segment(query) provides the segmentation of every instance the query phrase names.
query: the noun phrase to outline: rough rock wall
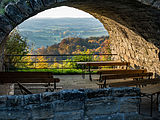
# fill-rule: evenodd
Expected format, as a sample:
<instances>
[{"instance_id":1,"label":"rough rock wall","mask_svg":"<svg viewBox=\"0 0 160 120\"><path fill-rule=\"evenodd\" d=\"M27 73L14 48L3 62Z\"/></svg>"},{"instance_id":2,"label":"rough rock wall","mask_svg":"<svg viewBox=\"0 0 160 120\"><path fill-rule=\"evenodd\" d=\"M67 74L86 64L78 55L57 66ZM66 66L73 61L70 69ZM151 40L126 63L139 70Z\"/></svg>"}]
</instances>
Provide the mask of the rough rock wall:
<instances>
[{"instance_id":1,"label":"rough rock wall","mask_svg":"<svg viewBox=\"0 0 160 120\"><path fill-rule=\"evenodd\" d=\"M143 38L131 30L121 25L110 19L103 17L102 18L103 23L104 23L111 28L108 32L109 32L111 44L111 49L112 53L114 53L118 54L117 56L113 56L114 60L128 61L131 63L131 67L136 69L143 68L147 69L148 71L160 74L160 62L158 54L160 52L158 48L153 44L148 42Z\"/></svg>"},{"instance_id":2,"label":"rough rock wall","mask_svg":"<svg viewBox=\"0 0 160 120\"><path fill-rule=\"evenodd\" d=\"M109 89L93 90L84 89L78 90L64 90L60 92L56 93L49 93L51 92L46 93L20 96L0 96L0 119L30 119L34 120L41 119L66 120L140 120L144 119L138 114L137 107L139 103L139 89L133 88L107 88Z\"/></svg>"},{"instance_id":3,"label":"rough rock wall","mask_svg":"<svg viewBox=\"0 0 160 120\"><path fill-rule=\"evenodd\" d=\"M160 1L158 0L136 0L144 4L154 7L158 9L160 9Z\"/></svg>"}]
</instances>

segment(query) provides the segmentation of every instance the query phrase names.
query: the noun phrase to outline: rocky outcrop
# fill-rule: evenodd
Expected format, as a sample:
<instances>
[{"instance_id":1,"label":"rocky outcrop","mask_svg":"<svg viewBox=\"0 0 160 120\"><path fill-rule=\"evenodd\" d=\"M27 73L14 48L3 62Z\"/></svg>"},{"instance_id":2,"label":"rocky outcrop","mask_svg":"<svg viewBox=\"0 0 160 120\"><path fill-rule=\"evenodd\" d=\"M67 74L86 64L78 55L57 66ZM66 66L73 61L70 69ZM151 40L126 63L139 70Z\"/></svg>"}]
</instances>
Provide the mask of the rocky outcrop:
<instances>
[{"instance_id":1,"label":"rocky outcrop","mask_svg":"<svg viewBox=\"0 0 160 120\"><path fill-rule=\"evenodd\" d=\"M13 3L13 2L8 4L5 8L5 12L4 16L0 16L0 24L4 26L0 26L0 40L1 42L4 38L4 37L8 35L11 30L19 24L30 17L31 17L42 11L47 9L52 8L63 5L72 6L76 8L81 9L93 15L98 14L105 17L110 18L118 23L119 23L136 32L141 36L146 38L146 36L142 31L138 30L138 27L142 26L143 32L145 28L146 28L150 29L148 30L157 31L152 33L157 34L157 33L159 29L160 22L159 21L159 12L160 4L159 0L138 0L128 1L118 0L120 1L112 0L100 0L102 1L94 0L85 0L87 1L81 0L75 0L77 1L71 0L28 0L30 1L22 0L18 0L17 2ZM152 35L146 31L147 36L151 38L154 38L149 36L151 36ZM151 41L154 43L155 45L155 41ZM97 18L100 19L102 18Z\"/></svg>"}]
</instances>

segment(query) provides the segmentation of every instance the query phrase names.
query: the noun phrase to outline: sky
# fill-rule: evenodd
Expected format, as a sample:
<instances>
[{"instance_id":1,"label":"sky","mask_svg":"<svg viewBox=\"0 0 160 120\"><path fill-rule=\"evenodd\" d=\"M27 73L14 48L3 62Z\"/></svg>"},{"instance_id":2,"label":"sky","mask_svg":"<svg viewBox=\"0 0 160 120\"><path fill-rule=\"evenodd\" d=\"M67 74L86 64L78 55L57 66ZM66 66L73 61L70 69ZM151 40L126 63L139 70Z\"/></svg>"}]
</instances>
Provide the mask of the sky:
<instances>
[{"instance_id":1,"label":"sky","mask_svg":"<svg viewBox=\"0 0 160 120\"><path fill-rule=\"evenodd\" d=\"M69 7L65 6L61 6L63 7L52 8L48 10L46 10L34 16L34 18L62 18L66 17L71 18L90 18L94 17L89 14L85 12L84 11Z\"/></svg>"}]
</instances>

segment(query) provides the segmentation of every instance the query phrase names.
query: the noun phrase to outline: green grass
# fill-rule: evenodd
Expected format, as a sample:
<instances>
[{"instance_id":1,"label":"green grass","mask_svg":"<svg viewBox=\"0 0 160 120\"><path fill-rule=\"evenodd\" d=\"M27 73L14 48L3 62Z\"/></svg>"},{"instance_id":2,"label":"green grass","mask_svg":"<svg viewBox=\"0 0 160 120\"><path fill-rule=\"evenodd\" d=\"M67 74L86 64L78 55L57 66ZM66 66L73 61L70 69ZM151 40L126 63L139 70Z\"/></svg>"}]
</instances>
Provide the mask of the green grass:
<instances>
[{"instance_id":1,"label":"green grass","mask_svg":"<svg viewBox=\"0 0 160 120\"><path fill-rule=\"evenodd\" d=\"M51 72L55 74L59 74L58 75L60 74L62 75L73 74L82 74L82 69L19 69L15 71L24 72ZM95 73L96 73L96 71L92 72ZM84 72L87 73L89 72Z\"/></svg>"}]
</instances>

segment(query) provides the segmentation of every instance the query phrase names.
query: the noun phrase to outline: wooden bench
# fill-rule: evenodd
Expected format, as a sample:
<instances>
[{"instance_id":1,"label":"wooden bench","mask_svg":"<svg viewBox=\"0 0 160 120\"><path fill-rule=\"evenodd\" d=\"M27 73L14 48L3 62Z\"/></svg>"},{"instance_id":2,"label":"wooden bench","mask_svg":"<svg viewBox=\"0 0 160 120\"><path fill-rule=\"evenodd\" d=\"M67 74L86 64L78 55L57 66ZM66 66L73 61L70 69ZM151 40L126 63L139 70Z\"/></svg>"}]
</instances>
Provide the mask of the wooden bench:
<instances>
[{"instance_id":1,"label":"wooden bench","mask_svg":"<svg viewBox=\"0 0 160 120\"><path fill-rule=\"evenodd\" d=\"M156 78L152 79L144 79L137 81L132 81L134 80L120 82L106 83L107 86L112 87L126 87L135 86L139 86L151 84L155 84L160 83L160 79ZM103 85L104 85L104 83L100 84Z\"/></svg>"},{"instance_id":2,"label":"wooden bench","mask_svg":"<svg viewBox=\"0 0 160 120\"><path fill-rule=\"evenodd\" d=\"M99 85L99 88L103 88L107 87L108 84L105 82L108 80L123 79L132 78L138 77L141 78L148 77L150 79L151 76L153 76L153 73L151 72L148 72L144 73L136 73L132 74L134 73L128 74L118 74L106 75L102 75L102 81L98 82L97 85ZM125 82L120 85L126 84L124 85L129 84L134 84L131 82L127 83ZM114 84L116 84L115 82ZM119 82L118 83L119 85Z\"/></svg>"},{"instance_id":3,"label":"wooden bench","mask_svg":"<svg viewBox=\"0 0 160 120\"><path fill-rule=\"evenodd\" d=\"M150 99L150 116L152 117L153 104L154 100L153 100L155 95L157 95L156 99L157 109L158 107L159 102L158 104L159 99L160 89L160 84L154 84L156 85L152 85L141 88L141 97L146 97ZM139 106L139 114L140 112L140 104Z\"/></svg>"},{"instance_id":4,"label":"wooden bench","mask_svg":"<svg viewBox=\"0 0 160 120\"><path fill-rule=\"evenodd\" d=\"M96 72L100 75L99 80L103 79L102 78L102 75L105 74L134 74L141 73L145 73L148 71L145 69L100 69Z\"/></svg>"},{"instance_id":5,"label":"wooden bench","mask_svg":"<svg viewBox=\"0 0 160 120\"><path fill-rule=\"evenodd\" d=\"M24 89L25 87L20 83L47 83L46 89L46 91L50 89L51 90L50 88L47 88L48 87L50 86L50 83L54 83L53 89L52 90L56 89L56 83L60 82L60 79L58 78L53 78L53 73L49 72L0 72L0 82L1 84L8 83L18 83L19 87L25 91L25 92L29 94L32 93L28 91L30 90L27 91L26 89L28 88Z\"/></svg>"},{"instance_id":6,"label":"wooden bench","mask_svg":"<svg viewBox=\"0 0 160 120\"><path fill-rule=\"evenodd\" d=\"M130 62L126 62L116 61L102 61L98 62L78 62L76 63L83 66L84 67L81 67L85 69L87 65L88 66L89 76L90 81L92 81L91 73L92 71L91 70L91 66L97 66L95 67L106 66L126 66L126 70L129 66L130 64ZM83 69L82 70L83 72Z\"/></svg>"},{"instance_id":7,"label":"wooden bench","mask_svg":"<svg viewBox=\"0 0 160 120\"><path fill-rule=\"evenodd\" d=\"M82 64L83 66L83 64L87 66L99 66L97 67L102 66L129 66L130 64L130 62L126 62L114 61L101 61L99 62L77 62L77 64Z\"/></svg>"},{"instance_id":8,"label":"wooden bench","mask_svg":"<svg viewBox=\"0 0 160 120\"><path fill-rule=\"evenodd\" d=\"M98 72L96 73L101 74L126 74L139 73L145 73L148 71L145 69L100 69L96 71Z\"/></svg>"},{"instance_id":9,"label":"wooden bench","mask_svg":"<svg viewBox=\"0 0 160 120\"><path fill-rule=\"evenodd\" d=\"M151 110L150 108L150 116L152 116L153 102L153 96L156 95L157 95L156 102L157 100L157 108L158 106L158 101L160 100L158 100L160 92L160 84L157 83L160 83L160 78L150 78L153 74L153 73L148 72L147 74L147 70L137 70L139 71L133 70L115 70L111 71L107 70L109 71L104 71L104 73L108 74L117 73L114 75L103 75L102 78L103 82L96 83L100 86L98 87L102 88L107 86L112 87L122 87L139 86L146 86L142 88L141 89L141 97L146 97L150 98L150 104L151 102L150 106ZM136 77L141 78L143 78L137 81L134 81L134 80L118 82L106 83L106 80L116 79L131 78L138 78ZM149 79L144 79L144 77L148 77ZM139 105L139 114L140 112L140 103ZM126 73L128 74L123 74Z\"/></svg>"},{"instance_id":10,"label":"wooden bench","mask_svg":"<svg viewBox=\"0 0 160 120\"><path fill-rule=\"evenodd\" d=\"M124 87L137 86L148 85L139 89L141 89L141 94L140 92L141 97L146 97L150 99L150 115L152 118L153 103L154 94L155 95L157 95L156 99L157 105L157 109L158 107L159 102L158 104L159 99L157 98L159 98L160 90L160 78L155 78L153 79L144 79L137 81L128 81L120 82L110 83L106 84L110 87ZM139 114L140 112L140 103L139 105ZM102 86L105 84L101 84Z\"/></svg>"}]
</instances>

